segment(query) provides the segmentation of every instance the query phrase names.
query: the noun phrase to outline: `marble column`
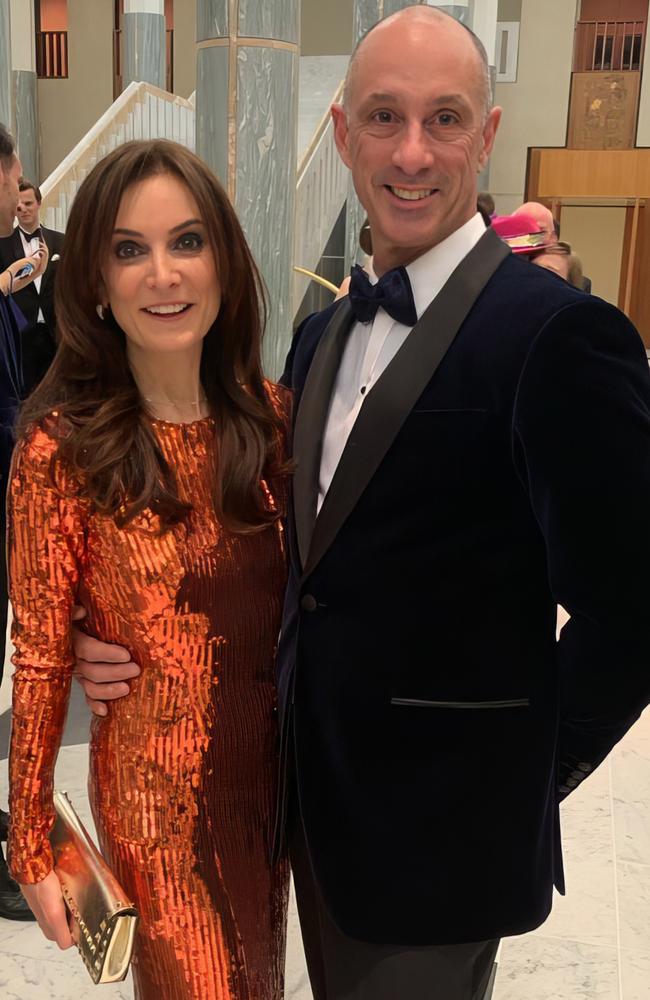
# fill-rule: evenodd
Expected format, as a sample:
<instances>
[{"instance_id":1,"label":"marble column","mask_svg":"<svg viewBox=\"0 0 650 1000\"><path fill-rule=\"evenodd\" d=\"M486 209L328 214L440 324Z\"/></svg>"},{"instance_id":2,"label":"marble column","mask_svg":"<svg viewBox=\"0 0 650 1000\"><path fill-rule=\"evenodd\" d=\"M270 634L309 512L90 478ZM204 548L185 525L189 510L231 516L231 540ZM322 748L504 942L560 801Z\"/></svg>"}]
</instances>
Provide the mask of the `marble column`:
<instances>
[{"instance_id":1,"label":"marble column","mask_svg":"<svg viewBox=\"0 0 650 1000\"><path fill-rule=\"evenodd\" d=\"M124 90L132 81L146 82L166 90L166 29L164 11L164 0L124 0L123 31L122 29L123 85Z\"/></svg>"},{"instance_id":2,"label":"marble column","mask_svg":"<svg viewBox=\"0 0 650 1000\"><path fill-rule=\"evenodd\" d=\"M428 3L429 6L434 6L453 17L460 22L470 26L470 10L469 8L470 0L461 0L463 1L453 4Z\"/></svg>"},{"instance_id":3,"label":"marble column","mask_svg":"<svg viewBox=\"0 0 650 1000\"><path fill-rule=\"evenodd\" d=\"M470 7L470 21L469 25L482 42L486 50L489 66L491 85L491 92L493 98L496 79L496 41L498 14L498 0L471 0ZM489 162L478 178L478 191L489 191L490 183L490 167Z\"/></svg>"},{"instance_id":4,"label":"marble column","mask_svg":"<svg viewBox=\"0 0 650 1000\"><path fill-rule=\"evenodd\" d=\"M11 98L12 90L11 31L10 0L0 0L0 122L11 130L13 125L12 117L12 102Z\"/></svg>"},{"instance_id":5,"label":"marble column","mask_svg":"<svg viewBox=\"0 0 650 1000\"><path fill-rule=\"evenodd\" d=\"M17 144L17 149L23 168L23 175L37 184L40 180L39 155L39 141L37 107L37 87L35 39L34 0L11 0L12 99L14 115L14 132Z\"/></svg>"},{"instance_id":6,"label":"marble column","mask_svg":"<svg viewBox=\"0 0 650 1000\"><path fill-rule=\"evenodd\" d=\"M496 57L496 41L498 14L498 0L471 0L470 7L470 18L469 25L484 45L490 66L494 68Z\"/></svg>"},{"instance_id":7,"label":"marble column","mask_svg":"<svg viewBox=\"0 0 650 1000\"><path fill-rule=\"evenodd\" d=\"M281 372L292 334L292 281L296 171L299 17L299 0L274 0L273 4L254 0L197 0L197 40L196 142L198 154L213 168L228 191L268 289L270 309L264 346L264 364L267 375L277 377Z\"/></svg>"}]
</instances>

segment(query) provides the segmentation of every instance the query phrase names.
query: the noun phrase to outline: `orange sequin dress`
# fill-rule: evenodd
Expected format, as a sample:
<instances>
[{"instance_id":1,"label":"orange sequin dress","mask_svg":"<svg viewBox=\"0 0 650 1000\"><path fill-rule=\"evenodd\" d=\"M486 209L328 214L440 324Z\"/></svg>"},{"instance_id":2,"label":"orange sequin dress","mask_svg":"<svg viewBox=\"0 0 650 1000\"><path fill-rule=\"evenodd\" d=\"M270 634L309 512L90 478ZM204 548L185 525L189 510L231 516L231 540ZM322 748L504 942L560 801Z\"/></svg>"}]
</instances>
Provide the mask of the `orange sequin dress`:
<instances>
[{"instance_id":1,"label":"orange sequin dress","mask_svg":"<svg viewBox=\"0 0 650 1000\"><path fill-rule=\"evenodd\" d=\"M217 523L211 503L213 420L181 425L152 421L162 452L175 472L180 496L194 508L186 520L160 535L158 517L146 511L121 530L111 518L95 513L79 482L56 463L54 488L48 471L57 443L41 428L18 446L10 479L9 561L16 647L10 769L10 864L15 879L26 884L40 881L53 867L47 835L53 821L51 798L54 766L65 721L73 662L70 640L70 610L80 594L93 635L128 648L142 669L128 696L110 704L108 717L92 719L89 794L103 854L140 911L141 921L133 967L136 998L144 1000L278 1000L282 996L288 876L286 863L272 868L269 858L276 785L277 749L273 664L286 577L281 523L249 536L228 533ZM264 483L268 503L278 504Z\"/></svg>"}]
</instances>

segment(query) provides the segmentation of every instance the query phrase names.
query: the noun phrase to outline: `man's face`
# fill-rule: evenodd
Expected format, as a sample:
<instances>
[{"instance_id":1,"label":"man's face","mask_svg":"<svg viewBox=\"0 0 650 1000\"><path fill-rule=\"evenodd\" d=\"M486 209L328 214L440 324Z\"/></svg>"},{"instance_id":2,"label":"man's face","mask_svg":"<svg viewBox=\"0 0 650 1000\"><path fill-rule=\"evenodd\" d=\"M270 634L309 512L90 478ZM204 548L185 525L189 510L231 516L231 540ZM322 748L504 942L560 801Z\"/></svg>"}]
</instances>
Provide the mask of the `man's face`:
<instances>
[{"instance_id":1,"label":"man's face","mask_svg":"<svg viewBox=\"0 0 650 1000\"><path fill-rule=\"evenodd\" d=\"M36 198L34 190L30 188L19 193L19 199L16 214L20 225L26 232L31 233L40 225L40 220L39 216L40 206Z\"/></svg>"},{"instance_id":2,"label":"man's face","mask_svg":"<svg viewBox=\"0 0 650 1000\"><path fill-rule=\"evenodd\" d=\"M19 184L22 173L22 165L15 155L8 168L0 162L0 225L2 229L11 229L16 212L19 199Z\"/></svg>"},{"instance_id":3,"label":"man's face","mask_svg":"<svg viewBox=\"0 0 650 1000\"><path fill-rule=\"evenodd\" d=\"M376 272L410 262L454 232L476 213L477 175L487 162L500 118L500 109L494 109L486 116L481 62L468 34L450 18L422 17L410 12L375 29L359 49L349 85L347 109L334 105L335 137L340 154L352 173L356 191L370 219Z\"/></svg>"}]
</instances>

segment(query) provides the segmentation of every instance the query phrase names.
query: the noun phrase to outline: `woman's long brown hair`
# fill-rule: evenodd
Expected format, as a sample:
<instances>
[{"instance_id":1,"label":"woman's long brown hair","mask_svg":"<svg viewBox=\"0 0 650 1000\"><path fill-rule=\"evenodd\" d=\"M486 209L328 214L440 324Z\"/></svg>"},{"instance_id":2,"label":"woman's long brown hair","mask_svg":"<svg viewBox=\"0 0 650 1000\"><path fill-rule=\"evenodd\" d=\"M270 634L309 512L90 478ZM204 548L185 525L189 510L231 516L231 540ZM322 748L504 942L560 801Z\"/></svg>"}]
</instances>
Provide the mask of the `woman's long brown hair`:
<instances>
[{"instance_id":1,"label":"woman's long brown hair","mask_svg":"<svg viewBox=\"0 0 650 1000\"><path fill-rule=\"evenodd\" d=\"M279 512L269 510L259 481L284 476L288 470L282 456L283 424L263 379L261 360L261 341L266 315L262 282L231 204L218 181L203 162L184 147L165 140L129 142L117 148L96 165L79 188L70 213L56 285L55 304L60 344L50 371L26 403L19 419L20 434L58 412L58 457L82 475L85 490L98 511L114 516L119 525L125 525L147 507L155 510L165 527L183 518L189 509L178 495L174 473L164 459L127 360L125 335L112 318L100 320L95 307L102 301L102 267L107 259L117 213L124 192L132 185L160 173L175 176L185 184L197 203L215 258L222 295L220 313L203 341L201 380L215 423L215 472L214 503L216 515L226 529L243 533L261 529L277 518Z\"/></svg>"}]
</instances>

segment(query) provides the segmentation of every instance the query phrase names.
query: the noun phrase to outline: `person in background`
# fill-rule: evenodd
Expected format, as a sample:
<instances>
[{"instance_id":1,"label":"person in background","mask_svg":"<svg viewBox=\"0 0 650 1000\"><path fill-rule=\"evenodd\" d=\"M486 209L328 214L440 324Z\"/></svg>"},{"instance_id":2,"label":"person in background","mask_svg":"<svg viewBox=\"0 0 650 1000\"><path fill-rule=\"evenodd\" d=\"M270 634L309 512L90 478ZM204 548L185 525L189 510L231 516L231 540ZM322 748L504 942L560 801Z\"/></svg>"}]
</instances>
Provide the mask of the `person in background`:
<instances>
[{"instance_id":1,"label":"person in background","mask_svg":"<svg viewBox=\"0 0 650 1000\"><path fill-rule=\"evenodd\" d=\"M81 591L93 634L131 649L143 672L129 697L92 725L89 792L99 840L109 865L141 914L133 970L137 1000L282 1000L288 879L286 858L272 865L269 852L277 791L277 715L273 670L286 576L283 518L289 471L286 455L290 393L262 378L260 346L265 316L261 281L228 196L203 162L181 145L162 140L123 144L96 165L80 186L72 207L57 289L60 341L55 361L23 410L9 488L8 558L16 653L10 762L9 864L45 934L63 948L73 944L47 835L53 823L52 776L65 721L72 672L71 609Z\"/></svg>"},{"instance_id":2,"label":"person in background","mask_svg":"<svg viewBox=\"0 0 650 1000\"><path fill-rule=\"evenodd\" d=\"M531 201L523 204L516 209L511 214L514 216L522 215L528 218L534 219L538 224L540 231L544 232L547 238L548 242L556 242L559 238L559 233L556 229L557 223L553 216L551 210L541 203Z\"/></svg>"},{"instance_id":3,"label":"person in background","mask_svg":"<svg viewBox=\"0 0 650 1000\"><path fill-rule=\"evenodd\" d=\"M8 603L5 549L6 522L5 515L5 501L9 466L13 447L13 427L17 408L24 395L21 355L21 330L25 324L24 316L15 307L13 294L25 289L42 274L47 264L47 250L39 240L34 251L26 256L23 252L0 264L0 684L3 676ZM20 196L19 187L22 170L21 164L16 154L14 140L5 126L0 123L0 237L11 238L12 228ZM32 920L33 916L17 884L10 878L1 844L7 837L9 816L6 811L0 809L0 916L13 920ZM31 274L19 279L18 274L28 263L33 269Z\"/></svg>"},{"instance_id":4,"label":"person in background","mask_svg":"<svg viewBox=\"0 0 650 1000\"><path fill-rule=\"evenodd\" d=\"M481 213L486 225L489 225L491 220L495 214L495 204L493 196L488 192L482 191L478 193L477 202L477 210Z\"/></svg>"},{"instance_id":5,"label":"person in background","mask_svg":"<svg viewBox=\"0 0 650 1000\"><path fill-rule=\"evenodd\" d=\"M558 243L539 253L533 254L531 258L533 263L557 274L570 284L579 289L584 291L584 282L580 258L572 252L570 245L559 240Z\"/></svg>"},{"instance_id":6,"label":"person in background","mask_svg":"<svg viewBox=\"0 0 650 1000\"><path fill-rule=\"evenodd\" d=\"M49 260L44 272L29 285L16 293L15 300L27 322L21 338L25 392L29 393L42 378L54 357L55 342L54 284L59 258L63 251L64 234L41 225L40 218L40 209L42 198L40 190L32 181L23 178L19 185L19 200L16 212L18 224L10 235L0 239L0 267L35 252L42 241L48 246Z\"/></svg>"}]
</instances>

